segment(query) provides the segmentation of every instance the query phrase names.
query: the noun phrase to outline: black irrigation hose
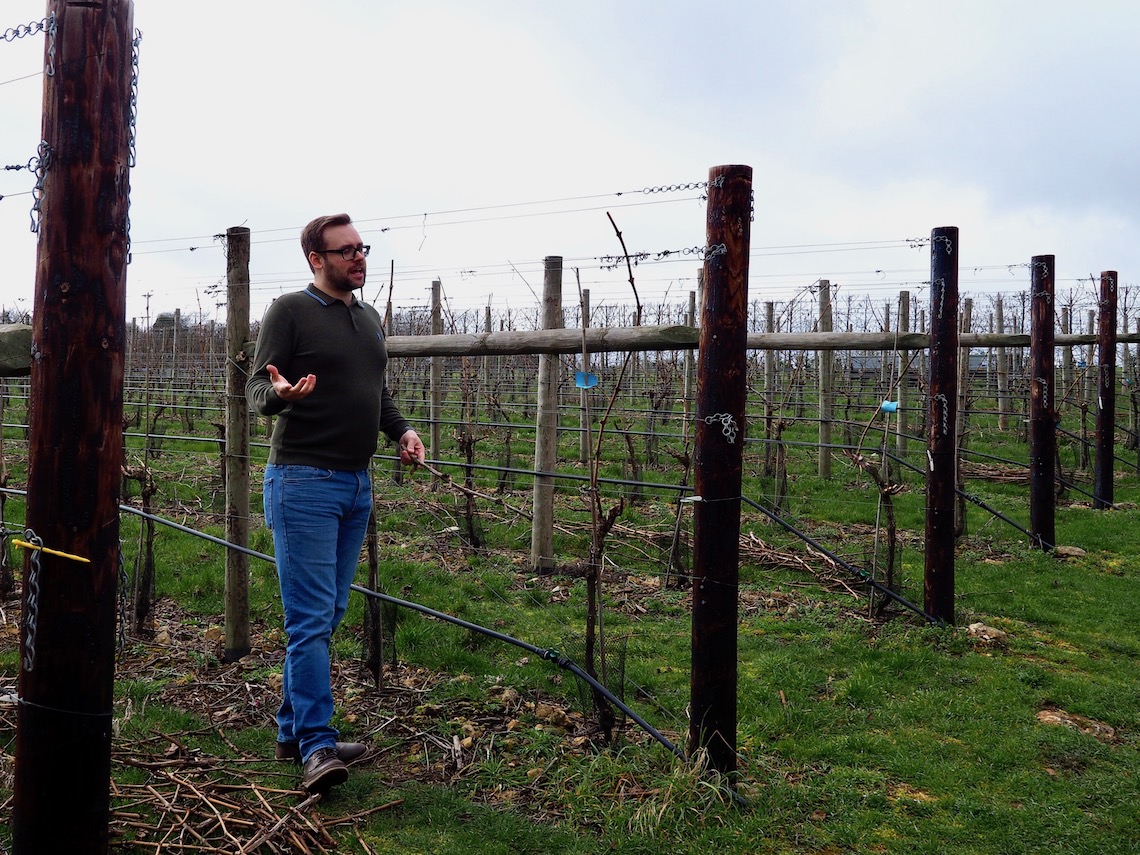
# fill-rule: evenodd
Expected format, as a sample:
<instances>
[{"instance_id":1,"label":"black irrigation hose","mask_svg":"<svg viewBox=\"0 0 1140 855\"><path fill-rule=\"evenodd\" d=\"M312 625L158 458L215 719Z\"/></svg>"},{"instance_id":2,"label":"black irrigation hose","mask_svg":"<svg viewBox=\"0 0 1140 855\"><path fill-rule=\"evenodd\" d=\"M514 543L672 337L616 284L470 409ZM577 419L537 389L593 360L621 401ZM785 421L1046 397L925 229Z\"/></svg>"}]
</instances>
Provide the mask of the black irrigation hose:
<instances>
[{"instance_id":1,"label":"black irrigation hose","mask_svg":"<svg viewBox=\"0 0 1140 855\"><path fill-rule=\"evenodd\" d=\"M552 648L541 648L510 636L410 601L400 599L353 584L350 588L361 594L400 606L522 648L569 671L601 694L652 737L680 759L686 760L684 753L592 676L560 652ZM125 505L119 505L120 510L129 512L153 521L274 564L275 557L233 543ZM3 488L3 492L26 495L26 491Z\"/></svg>"},{"instance_id":2,"label":"black irrigation hose","mask_svg":"<svg viewBox=\"0 0 1140 855\"><path fill-rule=\"evenodd\" d=\"M742 501L753 507L821 553L849 572L859 577L861 581L889 598L894 600L932 624L943 624L940 620L928 614L919 607L877 581L865 571L849 563L821 545L809 535L799 530L782 518L746 496L741 496Z\"/></svg>"},{"instance_id":3,"label":"black irrigation hose","mask_svg":"<svg viewBox=\"0 0 1140 855\"><path fill-rule=\"evenodd\" d=\"M410 601L401 599L354 584L351 589L366 596L374 598L442 620L460 627L521 648L567 670L588 684L612 703L650 735L680 759L686 759L684 753L619 699L597 680L556 649L539 647L516 638Z\"/></svg>"}]
</instances>

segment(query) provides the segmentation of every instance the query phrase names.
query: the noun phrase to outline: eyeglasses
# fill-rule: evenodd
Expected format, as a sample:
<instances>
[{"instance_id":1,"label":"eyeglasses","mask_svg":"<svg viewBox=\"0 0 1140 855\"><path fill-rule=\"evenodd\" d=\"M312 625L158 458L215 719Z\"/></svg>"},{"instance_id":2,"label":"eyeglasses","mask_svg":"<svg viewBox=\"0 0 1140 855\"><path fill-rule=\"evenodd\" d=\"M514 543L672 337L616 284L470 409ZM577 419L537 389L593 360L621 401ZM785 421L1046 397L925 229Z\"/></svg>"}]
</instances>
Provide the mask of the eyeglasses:
<instances>
[{"instance_id":1,"label":"eyeglasses","mask_svg":"<svg viewBox=\"0 0 1140 855\"><path fill-rule=\"evenodd\" d=\"M370 249L370 245L360 245L358 246L349 246L337 249L331 249L315 250L313 251L321 254L330 253L337 253L345 260L353 260L358 252L365 257L369 256Z\"/></svg>"}]
</instances>

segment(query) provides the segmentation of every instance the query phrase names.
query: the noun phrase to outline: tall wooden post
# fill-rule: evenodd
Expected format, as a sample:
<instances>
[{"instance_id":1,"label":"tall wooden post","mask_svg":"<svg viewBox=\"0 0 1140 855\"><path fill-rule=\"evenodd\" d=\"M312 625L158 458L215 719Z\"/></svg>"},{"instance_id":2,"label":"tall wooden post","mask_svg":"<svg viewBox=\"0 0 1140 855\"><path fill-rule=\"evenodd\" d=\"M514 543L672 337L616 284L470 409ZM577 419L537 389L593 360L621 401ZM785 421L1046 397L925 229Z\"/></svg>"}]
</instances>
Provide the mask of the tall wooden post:
<instances>
[{"instance_id":1,"label":"tall wooden post","mask_svg":"<svg viewBox=\"0 0 1140 855\"><path fill-rule=\"evenodd\" d=\"M227 365L226 370L225 498L226 514L225 521L226 541L242 547L249 546L250 477L249 438L249 407L246 397L246 385L250 354L244 350L250 337L249 313L250 309L249 276L250 248L250 228L232 227L227 230L227 305L226 328ZM249 601L249 557L247 553L232 549L226 551L225 588L225 661L232 662L246 656L251 651Z\"/></svg>"},{"instance_id":2,"label":"tall wooden post","mask_svg":"<svg viewBox=\"0 0 1140 855\"><path fill-rule=\"evenodd\" d=\"M554 477L550 474L555 471L557 462L558 396L558 374L559 360L557 355L544 353L539 355L538 402L535 449L532 532L530 558L532 568L539 573L550 573L554 567L553 544L553 517ZM544 329L561 328L562 256L547 256L544 262L545 271L542 304L542 321Z\"/></svg>"},{"instance_id":3,"label":"tall wooden post","mask_svg":"<svg viewBox=\"0 0 1140 855\"><path fill-rule=\"evenodd\" d=\"M996 350L996 377L998 421L999 430L1006 432L1009 428L1010 408L1009 389L1009 369L1007 353L1004 345L999 345ZM997 333L1004 335L1006 330L1003 301L1002 295L998 295L995 302L995 325Z\"/></svg>"},{"instance_id":4,"label":"tall wooden post","mask_svg":"<svg viewBox=\"0 0 1140 855\"><path fill-rule=\"evenodd\" d=\"M909 350L901 350L898 355L897 396L898 405L896 427L896 451L901 460L905 460L908 452L909 434L909 418L908 413L910 380L909 376L910 354ZM900 334L904 336L910 332L910 320L911 308L909 291L901 291L899 295L898 326Z\"/></svg>"},{"instance_id":5,"label":"tall wooden post","mask_svg":"<svg viewBox=\"0 0 1140 855\"><path fill-rule=\"evenodd\" d=\"M931 281L929 391L927 410L927 480L926 545L924 583L925 610L931 616L950 624L954 622L954 576L956 456L958 335L958 228L941 226L931 232Z\"/></svg>"},{"instance_id":6,"label":"tall wooden post","mask_svg":"<svg viewBox=\"0 0 1140 855\"><path fill-rule=\"evenodd\" d=\"M684 424L683 435L688 437L693 409L694 370L694 358L692 349L686 349L683 353L683 391L682 395L684 416ZM690 328L695 327L697 322L696 309L696 295L695 291L690 291L688 297L688 305L685 324ZM703 267L700 275L703 277Z\"/></svg>"},{"instance_id":7,"label":"tall wooden post","mask_svg":"<svg viewBox=\"0 0 1140 855\"><path fill-rule=\"evenodd\" d=\"M819 434L818 473L821 478L831 478L832 434L832 426L834 395L833 371L834 361L834 352L830 350L820 350L816 354L818 368L819 412ZM819 317L818 328L821 333L833 332L833 317L830 284L828 280L820 280L819 285Z\"/></svg>"},{"instance_id":8,"label":"tall wooden post","mask_svg":"<svg viewBox=\"0 0 1140 855\"><path fill-rule=\"evenodd\" d=\"M46 11L56 24L48 48L54 51L54 70L44 75L42 138L51 152L45 163L34 296L26 539L57 552L26 551L12 828L14 853L107 852L117 586L119 575L119 493L121 481L125 307L130 163L133 3L111 0L93 5L51 0Z\"/></svg>"},{"instance_id":9,"label":"tall wooden post","mask_svg":"<svg viewBox=\"0 0 1140 855\"><path fill-rule=\"evenodd\" d=\"M429 459L436 460L440 458L442 403L442 369L443 357L437 355L430 357L430 391L429 446L428 453ZM437 279L431 283L431 335L439 335L443 333L441 281Z\"/></svg>"},{"instance_id":10,"label":"tall wooden post","mask_svg":"<svg viewBox=\"0 0 1140 855\"><path fill-rule=\"evenodd\" d=\"M1030 290L1031 314L1029 369L1029 391L1030 537L1031 545L1050 551L1055 543L1055 479L1057 400L1054 378L1054 294L1055 288L1054 255L1032 257Z\"/></svg>"},{"instance_id":11,"label":"tall wooden post","mask_svg":"<svg viewBox=\"0 0 1140 855\"><path fill-rule=\"evenodd\" d=\"M745 437L747 307L751 213L752 169L747 166L721 166L710 169L707 216L706 287L700 327L694 467L697 501L694 506L694 546L691 681L689 749L706 748L711 767L726 775L736 772L737 685L739 546L743 444Z\"/></svg>"},{"instance_id":12,"label":"tall wooden post","mask_svg":"<svg viewBox=\"0 0 1140 855\"><path fill-rule=\"evenodd\" d=\"M591 442L589 399L589 387L584 385L579 391L580 419L579 446L579 462L584 466L590 461L592 453ZM580 305L581 315L581 327L583 331L583 347L581 359L581 370L587 376L591 370L591 364L589 352L585 344L585 330L589 329L590 313L590 289L581 289Z\"/></svg>"},{"instance_id":13,"label":"tall wooden post","mask_svg":"<svg viewBox=\"0 0 1140 855\"><path fill-rule=\"evenodd\" d=\"M1111 508L1114 503L1114 485L1113 481L1115 448L1114 439L1116 400L1116 367L1117 271L1103 271L1101 275L1098 332L1098 395L1097 399L1093 507L1097 509Z\"/></svg>"}]
</instances>

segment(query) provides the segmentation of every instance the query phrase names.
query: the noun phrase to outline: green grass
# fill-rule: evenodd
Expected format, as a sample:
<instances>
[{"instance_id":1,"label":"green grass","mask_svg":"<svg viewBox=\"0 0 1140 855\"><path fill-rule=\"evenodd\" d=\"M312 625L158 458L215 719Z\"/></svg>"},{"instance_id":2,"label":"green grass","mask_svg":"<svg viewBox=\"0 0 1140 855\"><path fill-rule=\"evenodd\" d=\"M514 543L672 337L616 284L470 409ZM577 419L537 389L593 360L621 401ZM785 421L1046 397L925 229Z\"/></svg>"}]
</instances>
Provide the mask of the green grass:
<instances>
[{"instance_id":1,"label":"green grass","mask_svg":"<svg viewBox=\"0 0 1140 855\"><path fill-rule=\"evenodd\" d=\"M348 736L363 736L384 749L380 761L363 766L317 810L333 817L400 800L399 806L372 814L340 839L340 851L435 853L864 853L1124 853L1140 851L1140 702L1140 510L1140 479L1129 471L1115 485L1119 511L1063 505L1057 511L1057 543L1086 549L1087 555L1063 560L1026 547L1023 534L972 505L956 564L956 627L933 627L903 610L873 622L856 580L810 556L795 538L747 507L741 520L748 547L762 540L772 552L748 552L740 570L737 802L715 778L629 727L609 746L587 741L579 692L571 675L534 655L411 612L398 613L395 647L401 662L435 677L344 704L336 720ZM384 591L565 653L580 641L586 610L584 582L568 577L535 578L526 566L530 524L496 505L480 502L483 550L464 547L463 501L445 487L432 493L426 473L416 473L398 487L382 483L378 507ZM670 493L646 491L644 501L626 508L608 541L605 591L607 637L626 640L625 701L682 747L686 743L691 633L688 590L661 589L660 579L676 506ZM174 683L218 673L217 647L202 643L182 661L118 680L115 707L122 737L144 740L157 733L187 732L186 743L224 764L237 751L265 757L273 747L270 727L227 729L223 740L204 716L159 701ZM868 567L878 506L870 480L837 454L831 480L817 476L815 449L789 446L788 518L856 566ZM224 557L215 545L160 526L156 545L159 593L181 605L186 632L202 633L222 620ZM894 498L902 533L898 589L922 604L924 489L918 474L903 472L907 490ZM574 483L559 491L557 549L560 566L582 561L589 543L588 510ZM266 648L279 650L280 609L273 566L251 558L251 608ZM202 509L205 530L219 537L211 472L195 457L194 478L160 488L161 500ZM1023 526L1028 526L1026 485L973 480L967 489ZM335 645L336 659L354 669L365 607L355 595ZM1026 459L1025 446L978 418L971 445L1010 459ZM1057 708L1115 729L1113 741L1037 720L1038 713ZM758 501L773 493L758 444L749 444L743 492ZM463 770L432 771L440 751L426 733L445 743L475 732ZM577 729L568 735L540 724L536 703L557 704L573 712ZM166 440L159 461L170 474L187 469L178 441ZM976 641L965 628L978 621L1009 633L1004 645ZM626 478L624 442L607 445L606 475ZM124 514L121 532L129 568L138 545L138 519ZM641 472L645 481L675 482L679 475L664 452L662 465ZM478 449L484 463L501 458L500 432L490 431ZM11 645L0 647L0 675L12 682L19 661ZM256 662L241 677L257 686L272 680L276 667ZM522 476L508 503L528 507L530 482ZM280 769L268 764L249 773L281 786ZM784 437L810 443L812 426L796 423ZM253 548L270 553L268 533L255 525ZM492 494L497 476L478 473L476 488ZM140 769L116 769L126 782L145 781ZM518 707L504 713L504 689L518 693ZM526 466L526 442L515 437L513 455ZM605 488L603 507L616 503L621 489ZM565 460L576 460L576 440L562 443Z\"/></svg>"}]
</instances>

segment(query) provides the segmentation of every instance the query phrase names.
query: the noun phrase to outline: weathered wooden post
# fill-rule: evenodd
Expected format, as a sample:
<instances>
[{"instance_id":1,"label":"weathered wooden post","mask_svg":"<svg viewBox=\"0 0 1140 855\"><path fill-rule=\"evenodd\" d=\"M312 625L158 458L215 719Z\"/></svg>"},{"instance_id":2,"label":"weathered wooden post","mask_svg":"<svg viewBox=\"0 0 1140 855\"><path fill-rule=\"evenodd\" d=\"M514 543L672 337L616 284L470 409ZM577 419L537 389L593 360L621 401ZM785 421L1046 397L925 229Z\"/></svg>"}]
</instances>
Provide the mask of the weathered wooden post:
<instances>
[{"instance_id":1,"label":"weathered wooden post","mask_svg":"<svg viewBox=\"0 0 1140 855\"><path fill-rule=\"evenodd\" d=\"M688 437L693 407L694 371L695 367L693 351L686 348L683 353L683 389L682 396L684 416L683 436ZM688 297L688 306L686 314L686 326L691 328L696 326L697 321L696 308L697 303L695 291L690 291ZM703 277L703 268L699 276Z\"/></svg>"},{"instance_id":2,"label":"weathered wooden post","mask_svg":"<svg viewBox=\"0 0 1140 855\"><path fill-rule=\"evenodd\" d=\"M952 624L954 620L955 516L956 455L958 335L958 229L953 226L933 229L931 240L931 282L929 378L927 412L927 479L926 546L924 580L925 611L934 618Z\"/></svg>"},{"instance_id":3,"label":"weathered wooden post","mask_svg":"<svg viewBox=\"0 0 1140 855\"><path fill-rule=\"evenodd\" d=\"M964 537L968 532L967 505L964 494L965 483L960 469L961 453L967 448L968 432L968 394L971 383L970 365L971 351L967 347L965 354L959 353L957 386L958 400L957 421L955 431L955 439L958 450L956 457L956 503L955 526L956 537ZM973 302L971 298L965 298L959 320L959 335L972 332L972 314Z\"/></svg>"},{"instance_id":4,"label":"weathered wooden post","mask_svg":"<svg viewBox=\"0 0 1140 855\"><path fill-rule=\"evenodd\" d=\"M694 545L691 684L689 751L706 749L711 767L725 775L736 773L738 567L743 445L745 434L747 312L752 183L752 168L747 166L719 166L709 170L706 255L706 289L700 325L694 467L697 501L694 505Z\"/></svg>"},{"instance_id":5,"label":"weathered wooden post","mask_svg":"<svg viewBox=\"0 0 1140 855\"><path fill-rule=\"evenodd\" d=\"M249 286L250 228L232 227L227 230L227 306L226 327L227 365L226 369L225 498L225 532L227 542L243 547L249 546L250 477L249 438L249 405L246 398L246 383L250 355L244 350L250 337L250 299ZM225 662L235 661L250 653L249 577L249 557L246 552L229 549L226 553L225 584Z\"/></svg>"},{"instance_id":6,"label":"weathered wooden post","mask_svg":"<svg viewBox=\"0 0 1140 855\"><path fill-rule=\"evenodd\" d=\"M1100 293L1098 331L1098 390L1096 420L1093 507L1097 509L1111 508L1114 503L1114 485L1113 481L1115 448L1114 439L1116 400L1116 371L1117 271L1105 271L1100 274Z\"/></svg>"},{"instance_id":7,"label":"weathered wooden post","mask_svg":"<svg viewBox=\"0 0 1140 855\"><path fill-rule=\"evenodd\" d=\"M1000 431L1007 431L1009 427L1010 410L1009 389L1009 367L1007 353L1004 345L999 345L996 350L997 370L996 375L997 393L998 427ZM998 295L995 302L995 325L997 333L1005 335L1006 329L1002 296Z\"/></svg>"},{"instance_id":8,"label":"weathered wooden post","mask_svg":"<svg viewBox=\"0 0 1140 855\"><path fill-rule=\"evenodd\" d=\"M108 835L117 584L119 575L119 500L121 481L126 268L129 250L128 217L132 139L131 118L133 2L74 3L50 0L44 83L37 261L34 298L25 540L53 551L26 550L25 559L12 832L14 853L102 853L108 850Z\"/></svg>"},{"instance_id":9,"label":"weathered wooden post","mask_svg":"<svg viewBox=\"0 0 1140 855\"><path fill-rule=\"evenodd\" d=\"M429 459L436 460L440 458L441 442L442 394L442 371L443 357L437 355L430 358L430 385L429 446L428 453ZM437 279L431 283L431 335L441 335L443 331L441 296L441 281Z\"/></svg>"},{"instance_id":10,"label":"weathered wooden post","mask_svg":"<svg viewBox=\"0 0 1140 855\"><path fill-rule=\"evenodd\" d=\"M901 460L905 460L909 449L909 417L908 413L910 380L909 376L910 350L901 350L897 359L898 371L896 431L896 451ZM898 328L901 335L906 336L910 331L911 304L909 291L902 291L899 295ZM900 471L902 467L894 467Z\"/></svg>"},{"instance_id":11,"label":"weathered wooden post","mask_svg":"<svg viewBox=\"0 0 1140 855\"><path fill-rule=\"evenodd\" d=\"M1078 405L1083 402L1083 390L1074 390L1074 367L1073 350L1071 346L1066 345L1061 348L1061 373L1059 389L1056 395L1058 406L1064 403L1064 399L1075 392ZM1072 334L1072 324L1071 307L1066 305L1061 307L1060 326L1061 333L1067 335Z\"/></svg>"},{"instance_id":12,"label":"weathered wooden post","mask_svg":"<svg viewBox=\"0 0 1140 855\"><path fill-rule=\"evenodd\" d=\"M589 385L587 381L580 389L579 400L580 408L579 461L584 467L592 457L590 422L589 397ZM585 343L585 330L589 329L590 311L590 294L589 289L581 289L580 305L581 317L581 327L583 331L583 345L581 357L581 370L587 378L591 369L590 355Z\"/></svg>"},{"instance_id":13,"label":"weathered wooden post","mask_svg":"<svg viewBox=\"0 0 1140 855\"><path fill-rule=\"evenodd\" d=\"M483 388L486 418L490 421L494 420L493 387L492 378L491 359L490 355L484 355L482 360ZM483 332L489 335L492 331L492 314L491 305L489 304L485 307Z\"/></svg>"},{"instance_id":14,"label":"weathered wooden post","mask_svg":"<svg viewBox=\"0 0 1140 855\"><path fill-rule=\"evenodd\" d=\"M832 424L834 401L834 383L833 378L834 352L830 350L816 351L818 369L819 425L818 473L821 478L831 478L832 434ZM833 332L833 320L830 282L822 279L819 283L819 313L818 328L821 333Z\"/></svg>"},{"instance_id":15,"label":"weathered wooden post","mask_svg":"<svg viewBox=\"0 0 1140 855\"><path fill-rule=\"evenodd\" d=\"M555 564L553 555L554 479L552 474L557 468L558 382L559 357L555 354L544 353L539 355L538 388L538 405L536 429L531 542L530 560L532 569L540 573L551 573ZM542 303L542 321L544 329L561 328L562 256L547 256L544 261L544 285Z\"/></svg>"},{"instance_id":16,"label":"weathered wooden post","mask_svg":"<svg viewBox=\"0 0 1140 855\"><path fill-rule=\"evenodd\" d=\"M1055 543L1055 474L1057 399L1054 378L1054 255L1033 256L1031 263L1029 385L1030 543L1044 550L1052 550Z\"/></svg>"}]
</instances>

